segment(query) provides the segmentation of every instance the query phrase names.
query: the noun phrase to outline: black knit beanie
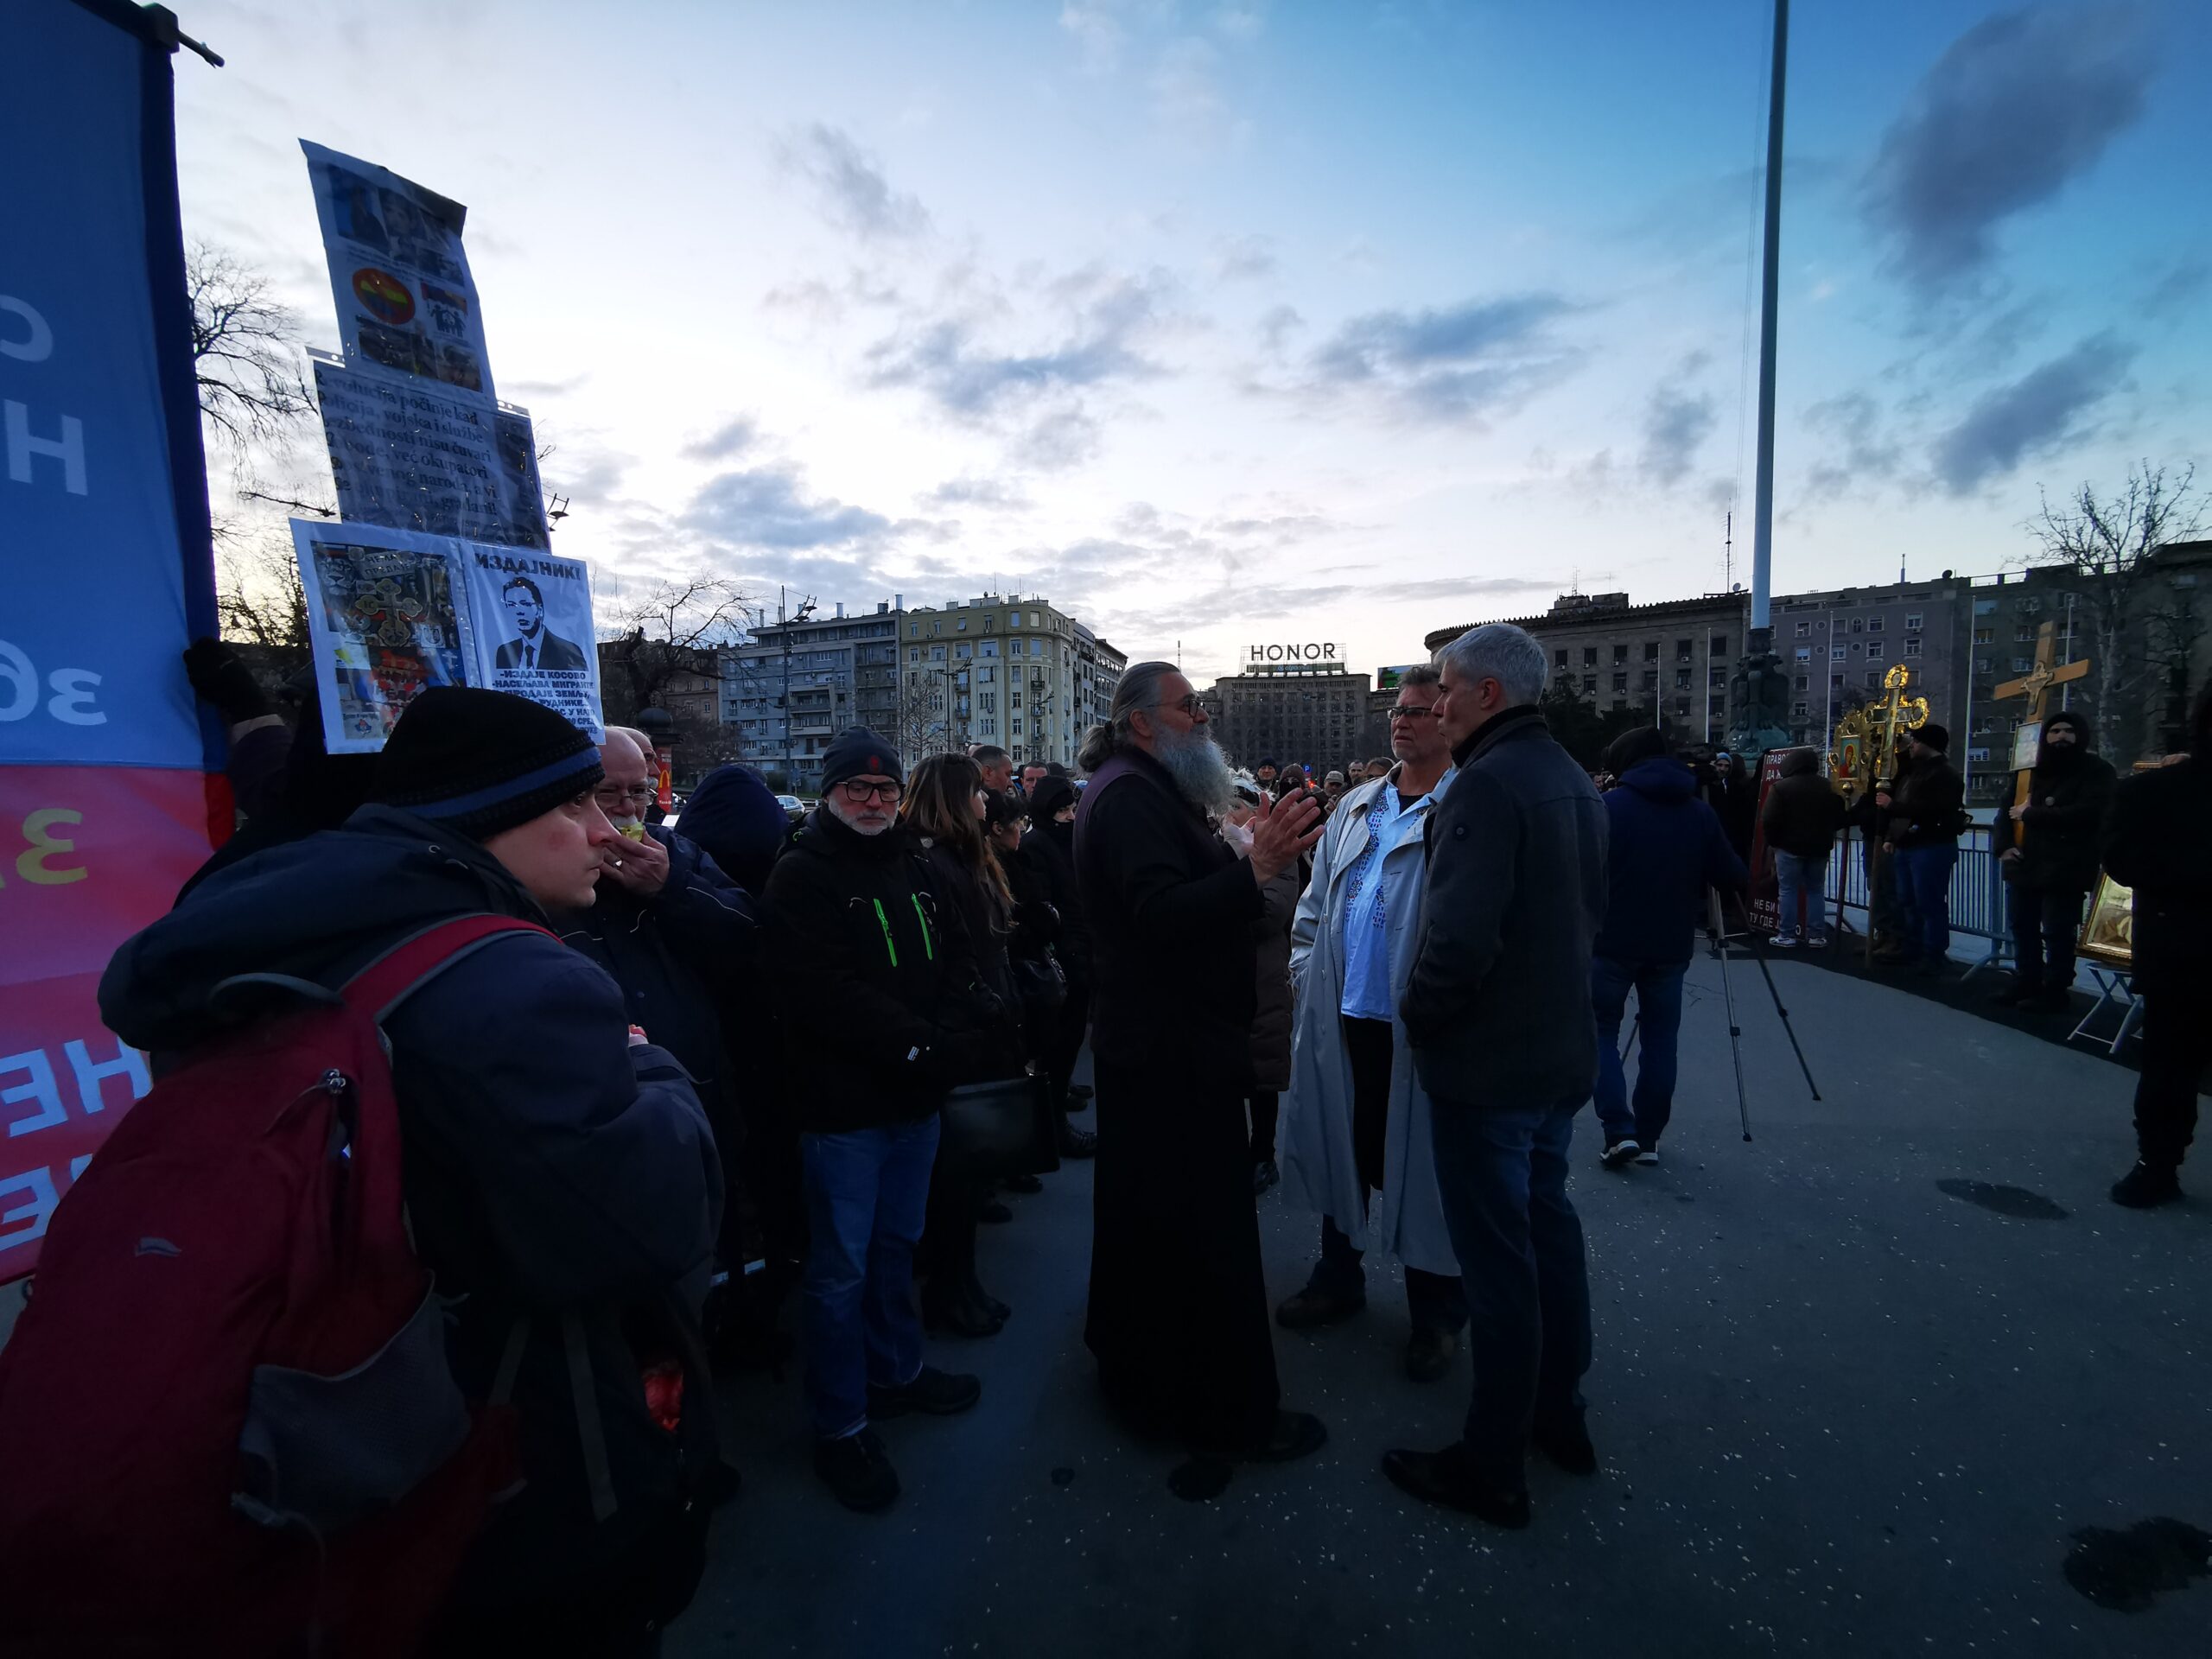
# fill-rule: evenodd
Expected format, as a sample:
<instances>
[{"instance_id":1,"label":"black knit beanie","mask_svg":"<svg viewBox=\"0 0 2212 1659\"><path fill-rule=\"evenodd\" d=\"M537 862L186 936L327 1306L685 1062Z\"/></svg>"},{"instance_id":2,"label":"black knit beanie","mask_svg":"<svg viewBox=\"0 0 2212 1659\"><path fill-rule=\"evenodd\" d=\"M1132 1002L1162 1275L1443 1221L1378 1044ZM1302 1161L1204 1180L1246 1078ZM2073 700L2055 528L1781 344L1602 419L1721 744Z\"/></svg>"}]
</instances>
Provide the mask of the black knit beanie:
<instances>
[{"instance_id":1,"label":"black knit beanie","mask_svg":"<svg viewBox=\"0 0 2212 1659\"><path fill-rule=\"evenodd\" d=\"M1910 732L1912 740L1940 753L1947 753L1950 741L1950 736L1947 728L1936 721L1929 721Z\"/></svg>"},{"instance_id":2,"label":"black knit beanie","mask_svg":"<svg viewBox=\"0 0 2212 1659\"><path fill-rule=\"evenodd\" d=\"M824 792L842 782L862 775L887 777L903 785L904 775L899 753L891 741L865 727L854 726L839 735L824 753L822 787Z\"/></svg>"},{"instance_id":3,"label":"black knit beanie","mask_svg":"<svg viewBox=\"0 0 2212 1659\"><path fill-rule=\"evenodd\" d=\"M605 776L598 751L587 735L563 715L539 703L513 694L478 688L435 687L420 693L401 715L379 756L372 799L414 813L480 842L531 820L594 786Z\"/></svg>"}]
</instances>

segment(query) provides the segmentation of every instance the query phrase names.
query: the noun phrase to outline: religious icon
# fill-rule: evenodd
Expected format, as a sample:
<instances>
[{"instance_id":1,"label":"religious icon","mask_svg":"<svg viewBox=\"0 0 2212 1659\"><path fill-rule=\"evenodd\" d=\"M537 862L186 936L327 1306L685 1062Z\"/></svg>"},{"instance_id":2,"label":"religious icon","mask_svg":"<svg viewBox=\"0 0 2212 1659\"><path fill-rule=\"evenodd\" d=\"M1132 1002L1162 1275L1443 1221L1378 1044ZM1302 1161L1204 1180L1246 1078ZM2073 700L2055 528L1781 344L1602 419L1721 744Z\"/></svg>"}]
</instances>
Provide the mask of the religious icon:
<instances>
[{"instance_id":1,"label":"religious icon","mask_svg":"<svg viewBox=\"0 0 2212 1659\"><path fill-rule=\"evenodd\" d=\"M2109 874L2101 872L2097 887L2076 944L2079 952L2123 969L2133 969L2133 890L2114 881Z\"/></svg>"}]
</instances>

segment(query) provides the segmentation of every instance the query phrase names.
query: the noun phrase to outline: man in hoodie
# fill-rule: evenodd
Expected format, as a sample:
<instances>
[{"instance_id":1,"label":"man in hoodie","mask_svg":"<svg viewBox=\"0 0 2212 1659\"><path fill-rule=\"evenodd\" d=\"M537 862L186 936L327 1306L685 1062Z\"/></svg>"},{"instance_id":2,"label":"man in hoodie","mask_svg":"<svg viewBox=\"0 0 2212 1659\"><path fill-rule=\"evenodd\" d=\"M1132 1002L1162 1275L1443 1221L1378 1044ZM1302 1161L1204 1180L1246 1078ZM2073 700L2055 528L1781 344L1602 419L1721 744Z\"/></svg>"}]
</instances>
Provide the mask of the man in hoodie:
<instances>
[{"instance_id":1,"label":"man in hoodie","mask_svg":"<svg viewBox=\"0 0 2212 1659\"><path fill-rule=\"evenodd\" d=\"M1903 936L1897 963L1916 965L1923 975L1939 976L1947 960L1949 934L1948 887L1958 854L1957 837L1966 825L1962 778L1948 760L1948 730L1931 721L1913 731L1908 754L1910 761L1893 791L1879 791L1875 798L1886 849L1895 856Z\"/></svg>"},{"instance_id":2,"label":"man in hoodie","mask_svg":"<svg viewBox=\"0 0 2212 1659\"><path fill-rule=\"evenodd\" d=\"M878 1510L895 1501L900 1486L872 1422L915 1411L944 1415L967 1410L980 1398L980 1381L925 1366L911 1279L939 1135L939 1107L955 1079L989 1075L1001 1039L996 1030L971 1032L959 1018L958 998L976 976L962 928L952 925L911 836L898 821L905 780L899 754L882 736L858 726L842 734L824 753L822 799L770 874L763 905L800 1126L810 1243L804 1277L803 1350L817 1472L849 1509Z\"/></svg>"},{"instance_id":3,"label":"man in hoodie","mask_svg":"<svg viewBox=\"0 0 2212 1659\"><path fill-rule=\"evenodd\" d=\"M1810 749L1789 751L1781 762L1781 775L1769 792L1760 817L1767 844L1774 852L1780 916L1773 943L1777 949L1795 949L1799 943L1802 907L1806 943L1811 949L1824 949L1829 942L1824 879L1836 836L1847 812L1842 798L1821 775L1819 756Z\"/></svg>"},{"instance_id":4,"label":"man in hoodie","mask_svg":"<svg viewBox=\"0 0 2212 1659\"><path fill-rule=\"evenodd\" d=\"M2091 752L2088 723L2072 711L2062 710L2045 721L2025 802L2005 808L1997 819L1992 842L2000 849L2000 865L2011 885L2011 924L2016 945L2017 969L2013 985L1997 998L2001 1004L2050 1012L2066 1010L2075 976L2075 946L2084 899L2095 883L2099 868L2098 836L2116 782L2113 766Z\"/></svg>"},{"instance_id":5,"label":"man in hoodie","mask_svg":"<svg viewBox=\"0 0 2212 1659\"><path fill-rule=\"evenodd\" d=\"M1658 1141L1670 1118L1677 1064L1683 980L1698 929L1707 916L1707 890L1740 891L1747 875L1715 810L1697 798L1695 774L1672 756L1662 732L1641 727L1614 741L1605 761L1619 783L1604 797L1608 821L1608 904L1592 961L1591 996L1598 1037L1595 1106L1605 1140L1599 1162L1608 1169L1658 1162ZM1632 1103L1619 1050L1620 1029L1630 990L1637 996L1640 1063Z\"/></svg>"},{"instance_id":6,"label":"man in hoodie","mask_svg":"<svg viewBox=\"0 0 2212 1659\"><path fill-rule=\"evenodd\" d=\"M406 1155L405 1198L416 1245L449 1309L448 1359L466 1395L486 1400L505 1355L519 1354L512 1389L526 1486L499 1509L462 1570L439 1649L645 1653L689 1600L704 1559L702 1484L714 1467L710 1397L683 1294L708 1268L721 1200L721 1173L704 1114L677 1059L634 1033L620 990L600 967L543 933L505 933L445 969L385 1020ZM378 760L373 800L337 829L276 846L209 875L170 914L122 946L101 982L102 1015L132 1046L166 1053L189 1048L213 1030L209 992L236 974L281 973L335 987L393 946L436 924L486 912L544 925L551 911L588 908L615 833L593 798L602 765L586 737L560 715L524 698L485 689L427 690L398 721ZM683 1430L672 1435L650 1413L640 1382L640 1344L689 1356Z\"/></svg>"},{"instance_id":7,"label":"man in hoodie","mask_svg":"<svg viewBox=\"0 0 2212 1659\"><path fill-rule=\"evenodd\" d=\"M1065 1109L1073 1109L1069 1091L1087 1028L1096 971L1094 936L1084 911L1074 863L1074 842L1077 791L1066 776L1046 773L1033 783L1028 802L1029 827L1021 842L1021 854L1042 876L1046 897L1058 913L1060 931L1054 947L1066 980L1066 995L1041 1046L1041 1060ZM1095 1151L1095 1139L1086 1136L1090 1150Z\"/></svg>"}]
</instances>

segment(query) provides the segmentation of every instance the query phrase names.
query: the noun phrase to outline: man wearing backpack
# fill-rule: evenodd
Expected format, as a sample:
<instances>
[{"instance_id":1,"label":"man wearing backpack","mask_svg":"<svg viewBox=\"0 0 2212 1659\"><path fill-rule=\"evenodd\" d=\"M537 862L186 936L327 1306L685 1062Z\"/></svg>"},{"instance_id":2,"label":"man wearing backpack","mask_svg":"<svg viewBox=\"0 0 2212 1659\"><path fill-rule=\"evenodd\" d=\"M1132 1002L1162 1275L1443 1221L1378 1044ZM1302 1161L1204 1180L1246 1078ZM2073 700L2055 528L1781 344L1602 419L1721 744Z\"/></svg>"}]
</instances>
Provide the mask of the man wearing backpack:
<instances>
[{"instance_id":1,"label":"man wearing backpack","mask_svg":"<svg viewBox=\"0 0 2212 1659\"><path fill-rule=\"evenodd\" d=\"M448 1363L470 1402L493 1398L510 1373L523 1486L499 1508L467 1557L432 1651L644 1654L689 1600L702 1566L706 1509L697 1487L714 1464L709 1386L681 1287L708 1268L723 1192L717 1152L700 1104L677 1062L632 1027L620 990L601 969L544 931L497 936L422 983L384 1023L405 1154L404 1188L410 1236L447 1307ZM232 975L282 973L334 988L399 942L448 919L485 913L544 925L549 912L589 907L606 852L620 840L593 798L604 771L590 741L563 716L524 698L484 689L425 690L407 709L379 758L372 800L339 829L271 849L211 875L173 912L119 950L100 988L104 1018L129 1044L176 1059L220 1032L209 993ZM647 1365L656 1365L658 1412L648 1407Z\"/></svg>"}]
</instances>

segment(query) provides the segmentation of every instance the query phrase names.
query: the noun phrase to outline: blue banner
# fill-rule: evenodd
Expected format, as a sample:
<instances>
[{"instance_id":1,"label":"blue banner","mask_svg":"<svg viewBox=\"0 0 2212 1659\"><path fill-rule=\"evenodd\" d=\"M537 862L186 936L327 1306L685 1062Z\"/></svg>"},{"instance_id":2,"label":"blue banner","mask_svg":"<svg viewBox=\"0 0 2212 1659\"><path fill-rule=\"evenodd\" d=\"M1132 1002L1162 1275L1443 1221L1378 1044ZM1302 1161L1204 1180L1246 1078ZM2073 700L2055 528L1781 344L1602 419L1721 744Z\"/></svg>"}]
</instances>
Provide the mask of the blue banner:
<instances>
[{"instance_id":1,"label":"blue banner","mask_svg":"<svg viewBox=\"0 0 2212 1659\"><path fill-rule=\"evenodd\" d=\"M184 304L166 55L143 38L137 9L69 0L8 0L0 22L0 765L204 766L202 724L178 658L194 632L212 632L205 495L188 338L175 339Z\"/></svg>"}]
</instances>

